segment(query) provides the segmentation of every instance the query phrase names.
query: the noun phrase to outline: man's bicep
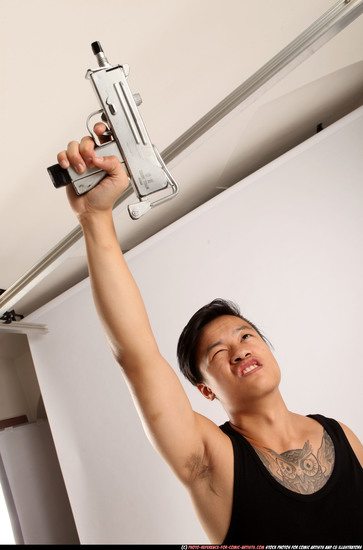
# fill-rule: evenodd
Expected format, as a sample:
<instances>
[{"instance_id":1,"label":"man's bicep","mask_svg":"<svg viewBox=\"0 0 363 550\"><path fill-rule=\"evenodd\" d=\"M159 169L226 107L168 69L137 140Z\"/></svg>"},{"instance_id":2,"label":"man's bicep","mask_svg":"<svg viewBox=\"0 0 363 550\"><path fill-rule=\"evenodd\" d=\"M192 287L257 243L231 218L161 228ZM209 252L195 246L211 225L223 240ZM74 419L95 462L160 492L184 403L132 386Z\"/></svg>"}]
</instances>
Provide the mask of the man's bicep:
<instances>
[{"instance_id":1,"label":"man's bicep","mask_svg":"<svg viewBox=\"0 0 363 550\"><path fill-rule=\"evenodd\" d=\"M135 365L128 371L123 369L138 412L140 416L147 436L155 448L167 462L174 472L183 482L187 482L190 466L190 457L202 457L204 453L204 443L203 424L200 420L200 416L193 411L190 402L180 381L174 370L160 354L157 352L142 361L145 364Z\"/></svg>"}]
</instances>

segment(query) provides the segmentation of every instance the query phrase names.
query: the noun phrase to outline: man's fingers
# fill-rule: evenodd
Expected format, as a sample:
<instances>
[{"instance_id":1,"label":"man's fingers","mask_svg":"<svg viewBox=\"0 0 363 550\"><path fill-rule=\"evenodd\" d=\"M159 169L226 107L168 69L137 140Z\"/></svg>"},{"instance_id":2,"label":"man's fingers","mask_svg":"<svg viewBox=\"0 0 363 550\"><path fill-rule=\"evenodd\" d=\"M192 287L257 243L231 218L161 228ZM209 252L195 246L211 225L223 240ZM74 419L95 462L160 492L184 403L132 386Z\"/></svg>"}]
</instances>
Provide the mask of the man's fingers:
<instances>
[{"instance_id":1,"label":"man's fingers","mask_svg":"<svg viewBox=\"0 0 363 550\"><path fill-rule=\"evenodd\" d=\"M99 136L103 134L106 130L108 130L107 126L103 123L99 122L95 124L94 129L95 134Z\"/></svg>"},{"instance_id":2,"label":"man's fingers","mask_svg":"<svg viewBox=\"0 0 363 550\"><path fill-rule=\"evenodd\" d=\"M110 176L119 176L122 172L123 168L119 160L116 156L111 156L99 157L95 156L93 159L94 164L98 167L100 167L104 170L107 171Z\"/></svg>"},{"instance_id":3,"label":"man's fingers","mask_svg":"<svg viewBox=\"0 0 363 550\"><path fill-rule=\"evenodd\" d=\"M112 138L111 139L110 131L106 124L102 123L103 122L99 122L95 124L94 128L94 132L98 137L99 142L102 144L109 142Z\"/></svg>"},{"instance_id":4,"label":"man's fingers","mask_svg":"<svg viewBox=\"0 0 363 550\"><path fill-rule=\"evenodd\" d=\"M90 136L87 136L83 137L79 145L79 152L86 165L89 166L93 165L93 160L95 155L94 150L94 148L95 144L93 140Z\"/></svg>"},{"instance_id":5,"label":"man's fingers","mask_svg":"<svg viewBox=\"0 0 363 550\"><path fill-rule=\"evenodd\" d=\"M122 164L116 156L106 156L104 157L94 157L93 161L94 165L106 171L111 178L119 181L126 190L130 182L127 174Z\"/></svg>"},{"instance_id":6,"label":"man's fingers","mask_svg":"<svg viewBox=\"0 0 363 550\"><path fill-rule=\"evenodd\" d=\"M59 164L62 168L67 169L69 168L70 164L68 160L67 153L66 151L61 151L63 152L58 153L57 158Z\"/></svg>"},{"instance_id":7,"label":"man's fingers","mask_svg":"<svg viewBox=\"0 0 363 550\"><path fill-rule=\"evenodd\" d=\"M80 146L78 142L73 141L68 144L67 150L67 154L68 160L74 169L79 173L83 173L86 168L85 162L80 152Z\"/></svg>"},{"instance_id":8,"label":"man's fingers","mask_svg":"<svg viewBox=\"0 0 363 550\"><path fill-rule=\"evenodd\" d=\"M70 165L81 175L87 167L94 166L106 171L113 182L125 189L129 186L129 179L123 166L119 159L115 156L98 157L95 151L95 144L90 135L82 138L81 142L71 141L68 145L67 150L59 152L57 156L58 162L62 168L68 169ZM98 132L102 132L106 128L104 124L98 123Z\"/></svg>"}]
</instances>

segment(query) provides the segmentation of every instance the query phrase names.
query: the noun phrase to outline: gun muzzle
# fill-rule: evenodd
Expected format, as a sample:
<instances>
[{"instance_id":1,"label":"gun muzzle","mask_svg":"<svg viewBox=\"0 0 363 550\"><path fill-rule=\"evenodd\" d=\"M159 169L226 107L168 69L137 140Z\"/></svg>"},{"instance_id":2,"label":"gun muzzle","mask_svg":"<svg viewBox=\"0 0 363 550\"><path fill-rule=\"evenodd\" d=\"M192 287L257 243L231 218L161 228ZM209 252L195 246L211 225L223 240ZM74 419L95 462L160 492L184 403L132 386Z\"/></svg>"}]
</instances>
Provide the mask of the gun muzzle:
<instances>
[{"instance_id":1,"label":"gun muzzle","mask_svg":"<svg viewBox=\"0 0 363 550\"><path fill-rule=\"evenodd\" d=\"M97 59L100 68L101 67L106 67L110 66L110 65L106 57L100 44L100 42L96 41L91 44L92 50Z\"/></svg>"}]
</instances>

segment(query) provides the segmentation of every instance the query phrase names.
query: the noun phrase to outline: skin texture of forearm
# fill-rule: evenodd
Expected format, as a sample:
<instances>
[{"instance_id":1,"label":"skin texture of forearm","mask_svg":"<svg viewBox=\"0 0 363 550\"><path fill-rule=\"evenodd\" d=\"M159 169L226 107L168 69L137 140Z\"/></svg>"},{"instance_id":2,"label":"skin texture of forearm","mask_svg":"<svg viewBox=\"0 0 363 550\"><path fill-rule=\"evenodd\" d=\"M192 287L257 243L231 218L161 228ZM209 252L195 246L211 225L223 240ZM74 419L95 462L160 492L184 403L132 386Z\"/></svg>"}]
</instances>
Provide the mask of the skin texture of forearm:
<instances>
[{"instance_id":1,"label":"skin texture of forearm","mask_svg":"<svg viewBox=\"0 0 363 550\"><path fill-rule=\"evenodd\" d=\"M111 212L107 211L84 215L79 218L85 238L91 284L95 305L106 335L112 350L117 360L125 370L145 361L150 354L157 352L157 346L150 325L142 298L137 286L129 270L118 243Z\"/></svg>"}]
</instances>

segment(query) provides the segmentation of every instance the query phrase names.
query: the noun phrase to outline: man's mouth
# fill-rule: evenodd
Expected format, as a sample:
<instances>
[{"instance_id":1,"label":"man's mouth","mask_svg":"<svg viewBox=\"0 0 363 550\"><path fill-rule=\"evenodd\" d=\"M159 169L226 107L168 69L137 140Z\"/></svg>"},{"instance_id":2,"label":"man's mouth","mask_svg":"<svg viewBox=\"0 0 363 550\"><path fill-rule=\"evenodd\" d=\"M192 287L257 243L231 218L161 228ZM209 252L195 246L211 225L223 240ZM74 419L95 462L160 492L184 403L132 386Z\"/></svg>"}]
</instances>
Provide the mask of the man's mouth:
<instances>
[{"instance_id":1,"label":"man's mouth","mask_svg":"<svg viewBox=\"0 0 363 550\"><path fill-rule=\"evenodd\" d=\"M238 375L241 376L246 376L251 374L258 369L262 368L262 364L260 364L257 360L253 360L253 362L248 362L248 364L243 365L239 367L238 371Z\"/></svg>"}]
</instances>

